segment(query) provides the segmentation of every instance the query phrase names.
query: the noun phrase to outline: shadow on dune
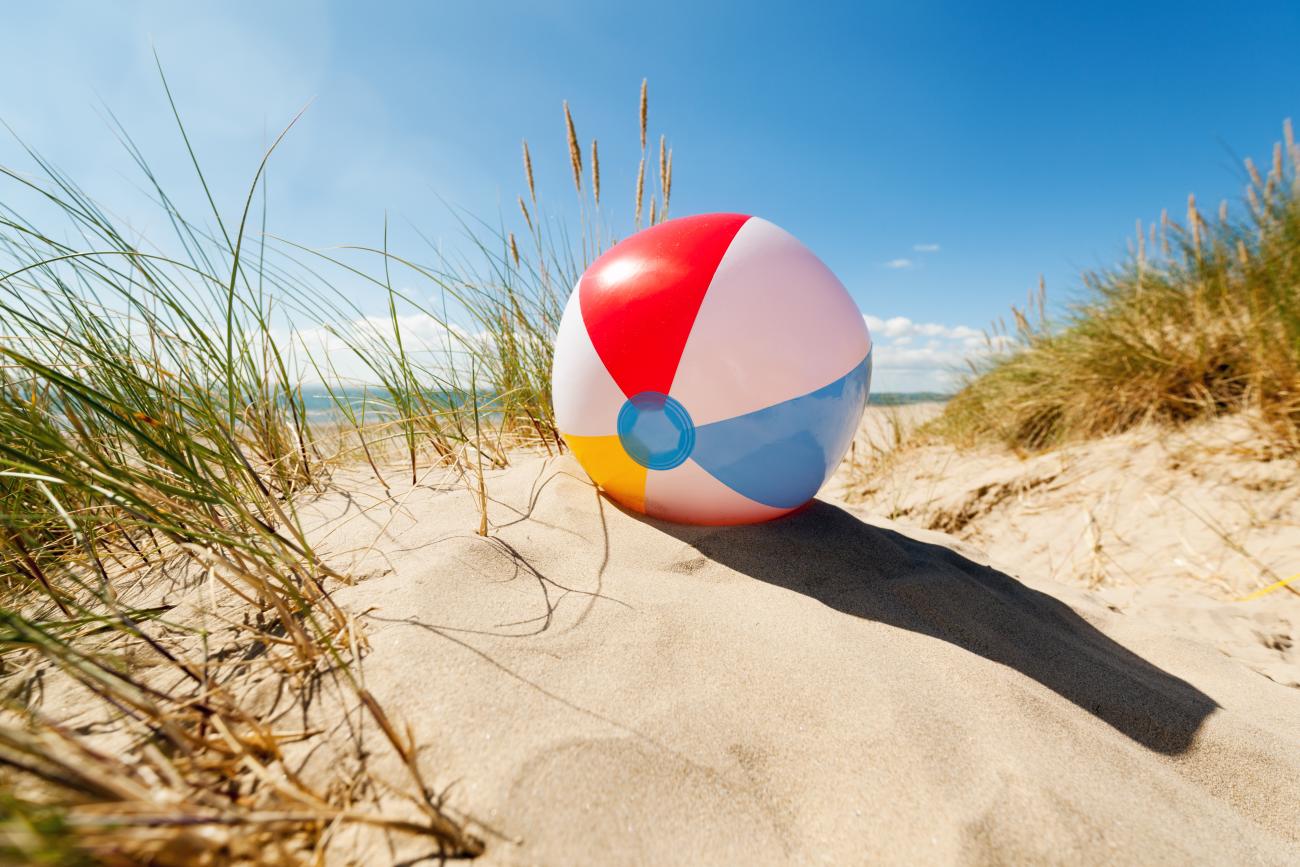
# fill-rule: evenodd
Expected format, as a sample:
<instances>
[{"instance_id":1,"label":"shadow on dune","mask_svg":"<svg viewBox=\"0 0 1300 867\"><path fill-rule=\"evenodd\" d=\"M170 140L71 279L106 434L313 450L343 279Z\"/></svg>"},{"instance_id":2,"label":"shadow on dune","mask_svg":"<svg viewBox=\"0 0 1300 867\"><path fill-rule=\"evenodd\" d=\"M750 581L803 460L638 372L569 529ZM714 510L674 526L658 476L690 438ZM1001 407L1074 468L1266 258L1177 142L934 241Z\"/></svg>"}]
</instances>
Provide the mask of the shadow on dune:
<instances>
[{"instance_id":1,"label":"shadow on dune","mask_svg":"<svg viewBox=\"0 0 1300 867\"><path fill-rule=\"evenodd\" d=\"M1067 605L996 570L974 562L949 549L864 523L846 510L816 500L800 512L767 524L736 527L691 527L651 522L697 549L704 556L758 580L799 592L846 613L937 638L1025 674L1149 749L1168 755L1187 751L1200 725L1218 707L1210 697L1124 648L1087 623Z\"/></svg>"}]
</instances>

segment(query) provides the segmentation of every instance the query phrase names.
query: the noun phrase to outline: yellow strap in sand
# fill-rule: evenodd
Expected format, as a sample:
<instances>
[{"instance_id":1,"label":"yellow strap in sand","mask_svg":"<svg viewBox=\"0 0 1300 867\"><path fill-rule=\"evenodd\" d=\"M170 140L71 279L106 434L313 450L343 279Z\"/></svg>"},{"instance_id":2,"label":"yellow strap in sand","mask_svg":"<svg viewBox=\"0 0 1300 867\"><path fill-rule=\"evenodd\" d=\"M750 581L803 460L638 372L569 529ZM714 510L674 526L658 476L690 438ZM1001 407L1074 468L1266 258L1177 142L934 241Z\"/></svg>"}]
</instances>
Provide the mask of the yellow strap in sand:
<instances>
[{"instance_id":1,"label":"yellow strap in sand","mask_svg":"<svg viewBox=\"0 0 1300 867\"><path fill-rule=\"evenodd\" d=\"M1250 601L1259 598L1272 592L1287 586L1292 582L1300 578L1300 573L1296 574L1253 592L1237 600L1241 602Z\"/></svg>"}]
</instances>

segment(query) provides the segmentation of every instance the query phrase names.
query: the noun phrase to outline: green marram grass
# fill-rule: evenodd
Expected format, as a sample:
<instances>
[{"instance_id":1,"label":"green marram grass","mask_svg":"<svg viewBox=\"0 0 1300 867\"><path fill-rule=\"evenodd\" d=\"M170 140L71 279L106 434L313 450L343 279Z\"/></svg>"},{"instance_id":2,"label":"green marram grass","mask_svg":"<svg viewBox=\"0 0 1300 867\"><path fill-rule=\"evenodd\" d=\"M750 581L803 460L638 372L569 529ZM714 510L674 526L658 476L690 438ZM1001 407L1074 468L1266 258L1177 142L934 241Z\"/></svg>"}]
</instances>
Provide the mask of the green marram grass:
<instances>
[{"instance_id":1,"label":"green marram grass","mask_svg":"<svg viewBox=\"0 0 1300 867\"><path fill-rule=\"evenodd\" d=\"M120 226L90 195L32 149L30 172L0 166L0 730L0 862L79 863L85 858L157 863L315 861L344 826L362 824L422 834L444 855L476 855L485 845L440 799L403 728L366 689L355 668L365 640L354 617L334 604L329 589L348 580L315 552L296 510L302 498L324 489L338 466L359 463L384 482L415 481L430 467L456 475L481 499L480 533L489 534L484 473L522 447L563 450L550 406L549 375L553 337L570 288L589 261L614 240L601 217L599 164L594 140L587 193L572 115L563 111L582 217L574 235L539 204L526 143L521 234L463 217L469 252L456 261L397 254L384 245L311 250L268 232L265 178L269 149L233 215L219 211L169 89L167 95L208 211L195 220L180 211L125 130L110 117L111 129L135 163L171 237L142 240ZM296 776L283 747L313 732L283 733L242 686L268 672L300 701L331 702L360 729L376 730L405 771L404 780L372 780L360 739L326 745L352 773L347 787L316 788ZM174 581L206 582L227 615L198 627L161 603L156 588ZM46 709L46 689L78 695L87 724L74 729ZM313 421L301 385L307 379L323 383L337 410L329 422ZM653 221L667 218L672 159L661 142L660 198L652 198ZM365 371L365 397L335 369L340 352ZM364 312L351 301L360 285L384 299L384 315ZM646 176L645 93L643 84L641 170L635 185L638 225ZM413 320L436 327L436 346L409 333Z\"/></svg>"},{"instance_id":2,"label":"green marram grass","mask_svg":"<svg viewBox=\"0 0 1300 867\"><path fill-rule=\"evenodd\" d=\"M1145 232L1140 222L1129 260L1117 267L1083 275L1087 295L1057 322L1046 316L1041 293L1025 311L1014 310L1015 326L992 334L995 352L975 366L960 391L950 400L933 430L958 442L997 441L1018 449L1043 449L1069 441L1109 435L1147 421L1175 425L1224 413L1251 412L1261 418L1279 443L1293 449L1300 445L1300 154L1288 120L1265 175L1248 159L1245 217L1234 220L1225 203L1211 219L1202 214L1191 196L1184 223L1164 218Z\"/></svg>"}]
</instances>

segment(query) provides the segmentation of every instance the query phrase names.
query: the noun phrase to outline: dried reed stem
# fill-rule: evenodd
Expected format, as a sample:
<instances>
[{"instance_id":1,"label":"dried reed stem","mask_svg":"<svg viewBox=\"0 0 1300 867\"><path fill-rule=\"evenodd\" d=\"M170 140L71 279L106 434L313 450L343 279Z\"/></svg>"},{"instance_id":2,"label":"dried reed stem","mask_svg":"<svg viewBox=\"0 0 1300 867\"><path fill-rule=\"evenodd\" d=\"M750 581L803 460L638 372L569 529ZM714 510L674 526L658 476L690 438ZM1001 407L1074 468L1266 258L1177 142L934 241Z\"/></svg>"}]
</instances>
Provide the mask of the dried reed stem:
<instances>
[{"instance_id":1,"label":"dried reed stem","mask_svg":"<svg viewBox=\"0 0 1300 867\"><path fill-rule=\"evenodd\" d=\"M600 174L597 139L593 139L591 146L591 158L592 180L593 191L595 203L599 206L600 196Z\"/></svg>"},{"instance_id":2,"label":"dried reed stem","mask_svg":"<svg viewBox=\"0 0 1300 867\"><path fill-rule=\"evenodd\" d=\"M526 180L530 193L530 197L535 205L537 200L536 196L533 172L529 147L525 138L522 143L523 160Z\"/></svg>"},{"instance_id":3,"label":"dried reed stem","mask_svg":"<svg viewBox=\"0 0 1300 867\"><path fill-rule=\"evenodd\" d=\"M664 192L664 212L666 213L668 210L672 186L672 157L673 153L671 147L668 151L666 173L666 182Z\"/></svg>"},{"instance_id":4,"label":"dried reed stem","mask_svg":"<svg viewBox=\"0 0 1300 867\"><path fill-rule=\"evenodd\" d=\"M640 144L643 151L646 149L647 135L648 103L648 80L643 77L640 93L640 109L639 113L640 123Z\"/></svg>"},{"instance_id":5,"label":"dried reed stem","mask_svg":"<svg viewBox=\"0 0 1300 867\"><path fill-rule=\"evenodd\" d=\"M1262 188L1264 183L1252 159L1247 157L1244 162L1245 166L1252 181L1255 186Z\"/></svg>"},{"instance_id":6,"label":"dried reed stem","mask_svg":"<svg viewBox=\"0 0 1300 867\"><path fill-rule=\"evenodd\" d=\"M1291 162L1294 175L1293 182L1300 185L1300 172L1295 171L1300 165L1300 148L1297 148L1297 144L1295 138L1291 119L1287 118L1283 123L1284 138L1286 146L1287 155Z\"/></svg>"},{"instance_id":7,"label":"dried reed stem","mask_svg":"<svg viewBox=\"0 0 1300 867\"><path fill-rule=\"evenodd\" d=\"M582 160L574 123L566 100L563 104L571 164L576 192L581 193Z\"/></svg>"},{"instance_id":8,"label":"dried reed stem","mask_svg":"<svg viewBox=\"0 0 1300 867\"><path fill-rule=\"evenodd\" d=\"M530 214L521 196L517 196L517 200L522 214L530 231L534 230Z\"/></svg>"},{"instance_id":9,"label":"dried reed stem","mask_svg":"<svg viewBox=\"0 0 1300 867\"><path fill-rule=\"evenodd\" d=\"M659 143L659 168L660 190L662 194L667 188L666 136L661 135Z\"/></svg>"},{"instance_id":10,"label":"dried reed stem","mask_svg":"<svg viewBox=\"0 0 1300 867\"><path fill-rule=\"evenodd\" d=\"M645 173L645 157L643 155L640 161L637 178L635 201L635 222L638 229L641 224Z\"/></svg>"},{"instance_id":11,"label":"dried reed stem","mask_svg":"<svg viewBox=\"0 0 1300 867\"><path fill-rule=\"evenodd\" d=\"M1137 247L1137 262L1139 281L1141 280L1145 267L1145 237L1141 219L1136 219L1136 225Z\"/></svg>"}]
</instances>

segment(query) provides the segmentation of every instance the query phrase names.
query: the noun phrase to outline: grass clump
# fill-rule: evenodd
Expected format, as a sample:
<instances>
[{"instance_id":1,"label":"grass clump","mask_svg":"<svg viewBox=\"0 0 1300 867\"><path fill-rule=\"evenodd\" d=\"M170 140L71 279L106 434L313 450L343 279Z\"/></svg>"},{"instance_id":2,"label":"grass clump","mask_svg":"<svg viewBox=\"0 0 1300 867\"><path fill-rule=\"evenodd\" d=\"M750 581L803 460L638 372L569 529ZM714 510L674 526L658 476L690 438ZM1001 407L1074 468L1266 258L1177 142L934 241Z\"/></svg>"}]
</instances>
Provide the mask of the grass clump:
<instances>
[{"instance_id":1,"label":"grass clump","mask_svg":"<svg viewBox=\"0 0 1300 867\"><path fill-rule=\"evenodd\" d=\"M1083 275L1087 295L1057 323L1046 315L1041 288L1026 310L1013 309L1015 326L994 331L990 357L977 363L934 427L937 432L956 441L999 441L1017 449L1044 449L1067 441L1110 435L1146 421L1175 425L1219 414L1255 410L1282 442L1300 446L1300 178L1296 175L1300 156L1289 120L1285 125L1285 141L1275 146L1269 171L1263 176L1248 159L1247 213L1243 219L1231 219L1225 202L1215 217L1207 219L1190 196L1184 224L1165 217L1145 233L1140 222L1129 260L1114 268Z\"/></svg>"},{"instance_id":2,"label":"grass clump","mask_svg":"<svg viewBox=\"0 0 1300 867\"><path fill-rule=\"evenodd\" d=\"M365 687L358 666L366 647L363 629L331 592L349 581L316 551L297 511L303 499L327 487L336 467L362 461L384 482L417 481L430 469L459 478L480 497L482 535L490 532L484 474L522 444L562 450L549 401L552 339L570 289L587 263L614 239L600 220L600 171L594 140L586 198L575 124L566 104L564 121L584 218L579 238L543 214L525 145L529 200L519 199L526 236L466 220L471 254L457 261L418 262L376 245L317 251L274 237L266 227L265 156L234 215L219 212L195 157L195 177L211 210L198 220L181 213L124 129L113 130L139 168L171 237L140 239L34 150L31 174L0 166L0 792L0 863L320 863L343 833L363 826L423 836L441 856L476 856L484 844L434 790L408 732ZM335 410L324 420L307 405L303 380L320 383ZM356 304L360 283L387 307L380 316ZM664 152L660 220L666 215L672 161ZM359 382L337 372L343 357L365 372ZM401 778L378 777L373 761L383 756ZM645 97L642 89L642 174L635 189L644 189ZM300 774L305 755L329 773ZM195 154L178 112L177 125L189 154Z\"/></svg>"}]
</instances>

